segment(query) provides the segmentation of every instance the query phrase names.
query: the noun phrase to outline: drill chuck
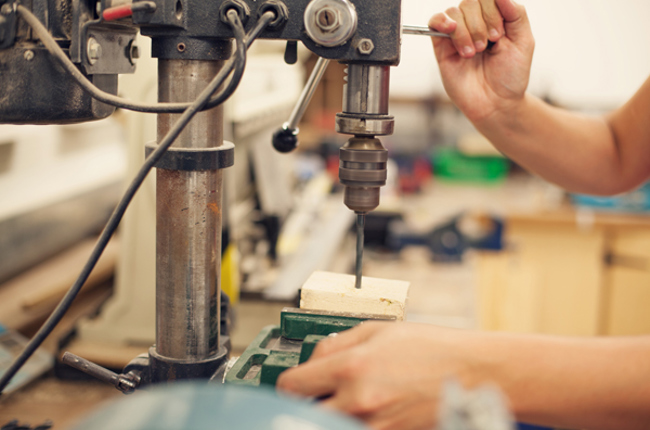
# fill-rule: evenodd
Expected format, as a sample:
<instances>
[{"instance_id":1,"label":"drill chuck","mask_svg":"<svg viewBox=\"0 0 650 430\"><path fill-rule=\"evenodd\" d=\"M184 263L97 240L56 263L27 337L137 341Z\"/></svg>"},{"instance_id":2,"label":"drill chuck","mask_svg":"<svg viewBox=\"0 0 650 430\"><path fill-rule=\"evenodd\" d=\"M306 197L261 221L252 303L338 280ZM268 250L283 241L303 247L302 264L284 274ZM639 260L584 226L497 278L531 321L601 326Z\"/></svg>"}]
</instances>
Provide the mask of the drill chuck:
<instances>
[{"instance_id":1,"label":"drill chuck","mask_svg":"<svg viewBox=\"0 0 650 430\"><path fill-rule=\"evenodd\" d=\"M344 203L350 209L356 212L368 212L374 210L379 204L380 187L386 184L387 172L386 168L388 156L387 151L378 139L371 137L352 137L340 150L339 180L345 186L344 197Z\"/></svg>"}]
</instances>

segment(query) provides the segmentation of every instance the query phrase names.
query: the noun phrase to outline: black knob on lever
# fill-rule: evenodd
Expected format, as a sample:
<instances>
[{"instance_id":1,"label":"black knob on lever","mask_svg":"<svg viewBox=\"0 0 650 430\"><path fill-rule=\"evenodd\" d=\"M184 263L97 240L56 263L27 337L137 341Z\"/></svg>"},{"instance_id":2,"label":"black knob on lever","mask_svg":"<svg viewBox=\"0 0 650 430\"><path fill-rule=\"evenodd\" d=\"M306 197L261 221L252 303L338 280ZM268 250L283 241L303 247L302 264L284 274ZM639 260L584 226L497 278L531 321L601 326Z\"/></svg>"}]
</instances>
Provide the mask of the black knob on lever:
<instances>
[{"instance_id":1,"label":"black knob on lever","mask_svg":"<svg viewBox=\"0 0 650 430\"><path fill-rule=\"evenodd\" d=\"M282 128L274 133L272 139L272 143L275 149L280 152L285 153L292 151L298 146L298 125L314 93L316 88L322 77L329 62L329 60L319 57L303 90L296 105L293 110L288 121L283 124Z\"/></svg>"},{"instance_id":2,"label":"black knob on lever","mask_svg":"<svg viewBox=\"0 0 650 430\"><path fill-rule=\"evenodd\" d=\"M272 136L272 143L274 148L279 152L283 153L287 153L293 151L298 145L298 128L293 129L289 128L287 124L285 123L282 128L278 129Z\"/></svg>"}]
</instances>

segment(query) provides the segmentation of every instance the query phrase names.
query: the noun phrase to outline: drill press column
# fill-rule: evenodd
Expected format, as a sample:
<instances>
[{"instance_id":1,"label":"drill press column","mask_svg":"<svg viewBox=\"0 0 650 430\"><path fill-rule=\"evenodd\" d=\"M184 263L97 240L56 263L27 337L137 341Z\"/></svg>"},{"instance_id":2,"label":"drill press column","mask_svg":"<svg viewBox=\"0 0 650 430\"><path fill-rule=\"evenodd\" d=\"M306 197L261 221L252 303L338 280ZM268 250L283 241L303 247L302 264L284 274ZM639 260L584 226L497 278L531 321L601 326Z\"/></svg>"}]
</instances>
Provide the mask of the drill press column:
<instances>
[{"instance_id":1,"label":"drill press column","mask_svg":"<svg viewBox=\"0 0 650 430\"><path fill-rule=\"evenodd\" d=\"M216 355L219 349L220 295L219 277L221 256L222 170L173 170L158 168L157 173L156 297L156 353L165 359L191 363L205 361ZM159 102L193 101L223 65L223 61L183 60L159 60ZM181 134L172 147L198 149L218 147L223 144L223 106L199 113ZM162 113L158 118L158 137L164 136L180 115Z\"/></svg>"}]
</instances>

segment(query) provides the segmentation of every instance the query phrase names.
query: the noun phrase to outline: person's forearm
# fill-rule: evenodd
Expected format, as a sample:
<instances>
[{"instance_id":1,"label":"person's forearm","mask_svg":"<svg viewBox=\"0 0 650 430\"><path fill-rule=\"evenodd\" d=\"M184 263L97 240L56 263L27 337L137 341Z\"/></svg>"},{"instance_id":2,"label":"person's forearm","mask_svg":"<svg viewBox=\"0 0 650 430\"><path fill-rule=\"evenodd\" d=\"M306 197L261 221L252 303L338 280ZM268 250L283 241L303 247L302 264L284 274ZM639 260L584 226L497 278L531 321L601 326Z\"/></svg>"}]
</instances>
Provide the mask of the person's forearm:
<instances>
[{"instance_id":1,"label":"person's forearm","mask_svg":"<svg viewBox=\"0 0 650 430\"><path fill-rule=\"evenodd\" d=\"M635 186L637 180L631 172L627 172L622 165L614 135L610 126L604 118L587 116L552 107L530 94L526 94L523 100L508 112L498 112L489 117L475 123L478 129L500 150L519 164L544 178L571 191L595 194L614 194Z\"/></svg>"},{"instance_id":2,"label":"person's forearm","mask_svg":"<svg viewBox=\"0 0 650 430\"><path fill-rule=\"evenodd\" d=\"M563 428L598 429L647 429L650 424L650 337L584 339L535 336L494 335L485 346L491 350L493 359L484 369L486 378L495 380L507 394L514 412L519 420L545 425L559 426Z\"/></svg>"}]
</instances>

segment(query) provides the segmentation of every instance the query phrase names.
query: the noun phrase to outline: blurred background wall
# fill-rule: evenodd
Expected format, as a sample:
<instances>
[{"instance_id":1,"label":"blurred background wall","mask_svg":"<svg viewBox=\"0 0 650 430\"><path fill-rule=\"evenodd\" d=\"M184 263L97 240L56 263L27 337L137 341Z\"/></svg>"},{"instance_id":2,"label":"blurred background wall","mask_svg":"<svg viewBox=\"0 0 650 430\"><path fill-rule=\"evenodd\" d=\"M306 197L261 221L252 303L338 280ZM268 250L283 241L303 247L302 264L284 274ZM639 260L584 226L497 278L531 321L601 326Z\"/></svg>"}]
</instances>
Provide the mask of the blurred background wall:
<instances>
[{"instance_id":1,"label":"blurred background wall","mask_svg":"<svg viewBox=\"0 0 650 430\"><path fill-rule=\"evenodd\" d=\"M643 0L519 0L527 8L536 42L530 88L535 94L546 95L563 104L577 107L592 106L598 108L607 108L617 106L631 96L647 77L650 70L650 51L647 47L647 42L650 38L650 28L647 24L647 18L650 14L650 2ZM404 35L401 66L392 71L391 91L393 96L420 97L424 95L444 93L429 39ZM403 0L403 24L426 25L429 17L459 3L453 0Z\"/></svg>"}]
</instances>

